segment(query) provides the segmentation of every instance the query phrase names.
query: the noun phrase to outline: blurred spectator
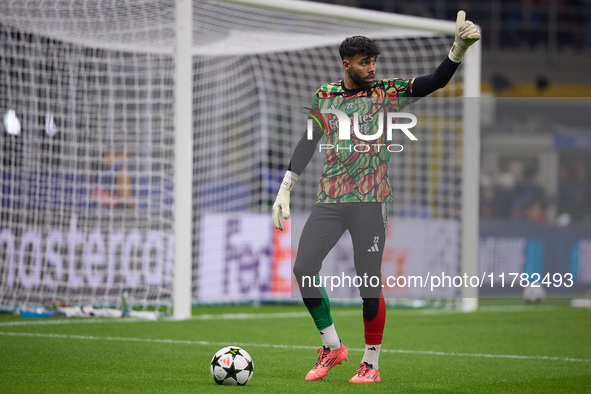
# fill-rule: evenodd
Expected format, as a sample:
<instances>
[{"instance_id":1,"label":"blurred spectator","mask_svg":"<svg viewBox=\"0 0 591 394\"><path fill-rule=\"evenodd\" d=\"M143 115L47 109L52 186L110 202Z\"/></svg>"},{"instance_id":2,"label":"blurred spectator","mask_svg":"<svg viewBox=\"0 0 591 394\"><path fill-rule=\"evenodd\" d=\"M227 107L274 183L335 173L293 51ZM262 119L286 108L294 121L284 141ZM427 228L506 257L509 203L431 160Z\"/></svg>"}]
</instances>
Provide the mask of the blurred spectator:
<instances>
[{"instance_id":1,"label":"blurred spectator","mask_svg":"<svg viewBox=\"0 0 591 394\"><path fill-rule=\"evenodd\" d=\"M533 168L524 168L523 162L515 161L510 164L509 171L497 174L493 177L487 174L482 174L480 178L480 218L485 219L497 219L525 221L541 224L546 222L545 210L548 204L548 195L540 183L537 171Z\"/></svg>"},{"instance_id":2,"label":"blurred spectator","mask_svg":"<svg viewBox=\"0 0 591 394\"><path fill-rule=\"evenodd\" d=\"M480 217L484 219L492 219L494 216L494 205L495 193L493 184L492 179L489 175L485 174L481 174L480 179L480 191L479 195L480 201Z\"/></svg>"},{"instance_id":3,"label":"blurred spectator","mask_svg":"<svg viewBox=\"0 0 591 394\"><path fill-rule=\"evenodd\" d=\"M532 223L539 224L544 224L546 221L544 210L544 205L543 201L536 199L532 199L527 202L525 207L524 216L524 220Z\"/></svg>"},{"instance_id":4,"label":"blurred spectator","mask_svg":"<svg viewBox=\"0 0 591 394\"><path fill-rule=\"evenodd\" d=\"M573 222L579 222L587 220L591 217L591 188L589 180L587 176L587 167L584 159L578 159L574 162L561 164L559 172L558 197L558 206L559 214L568 214Z\"/></svg>"},{"instance_id":5,"label":"blurred spectator","mask_svg":"<svg viewBox=\"0 0 591 394\"><path fill-rule=\"evenodd\" d=\"M536 170L532 168L527 168L522 172L523 176L518 180L514 188L511 217L515 220L525 220L544 224L545 220L544 212L546 204L546 194L543 188L540 184L538 174Z\"/></svg>"},{"instance_id":6,"label":"blurred spectator","mask_svg":"<svg viewBox=\"0 0 591 394\"><path fill-rule=\"evenodd\" d=\"M127 168L127 163L125 151L113 150L104 154L102 164L97 177L96 185L92 193L92 201L101 206L111 208L127 208L134 209L137 205L132 187L132 183Z\"/></svg>"},{"instance_id":7,"label":"blurred spectator","mask_svg":"<svg viewBox=\"0 0 591 394\"><path fill-rule=\"evenodd\" d=\"M508 172L506 173L496 174L494 178L494 197L492 205L492 217L500 219L509 219L511 216L511 210L513 195L513 190L515 183L514 175Z\"/></svg>"}]
</instances>

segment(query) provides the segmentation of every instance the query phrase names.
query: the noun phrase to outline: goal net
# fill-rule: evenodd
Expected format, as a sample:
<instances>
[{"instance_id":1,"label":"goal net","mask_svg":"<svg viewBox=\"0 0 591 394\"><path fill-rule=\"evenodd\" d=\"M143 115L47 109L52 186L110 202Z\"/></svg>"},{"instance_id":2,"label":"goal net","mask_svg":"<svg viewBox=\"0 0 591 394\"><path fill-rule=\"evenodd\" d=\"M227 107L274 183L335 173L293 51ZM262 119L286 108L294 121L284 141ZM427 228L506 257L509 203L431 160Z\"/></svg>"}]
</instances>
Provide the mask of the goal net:
<instances>
[{"instance_id":1,"label":"goal net","mask_svg":"<svg viewBox=\"0 0 591 394\"><path fill-rule=\"evenodd\" d=\"M193 73L188 80L174 81L175 3L145 0L71 2L42 0L0 3L0 109L3 115L12 109L21 126L17 134L13 123L5 121L1 132L0 307L7 308L46 304L58 300L74 305L116 305L127 288L134 306L172 305L174 275L191 275L193 302L225 302L291 299L291 234L296 235L300 220L314 203L323 157L317 152L297 186L292 202L294 219L287 237L272 230L270 209L294 145L304 132L306 107L318 86L343 78L337 47L344 37L360 34L375 38L382 48L377 77L413 77L431 72L444 59L451 45L450 23L298 1L225 1L203 0L193 2ZM448 263L459 273L462 265L463 187L461 174L466 165L461 97L468 78L461 67L446 89L413 105L420 142L391 157L390 172L395 202L389 208L393 247L384 264L384 273L399 273L400 267ZM176 188L172 181L175 171L192 171L193 243L181 246L189 251L190 272L174 273L174 205ZM174 84L193 84L193 162L175 169ZM434 298L432 294L406 291L394 296ZM452 293L438 294L438 298L459 298L457 288ZM331 256L328 265L347 263L338 256Z\"/></svg>"},{"instance_id":2,"label":"goal net","mask_svg":"<svg viewBox=\"0 0 591 394\"><path fill-rule=\"evenodd\" d=\"M117 2L103 1L68 2L60 1L11 1L0 4L0 107L3 114L12 108L21 123L20 133L10 133L5 122L0 138L1 213L0 224L0 307L9 308L44 305L59 301L72 305L114 306L118 304L124 288L129 290L130 301L138 306L168 306L171 300L173 244L172 230L173 174L173 59L168 45L172 34L170 6L150 5L142 1Z\"/></svg>"}]
</instances>

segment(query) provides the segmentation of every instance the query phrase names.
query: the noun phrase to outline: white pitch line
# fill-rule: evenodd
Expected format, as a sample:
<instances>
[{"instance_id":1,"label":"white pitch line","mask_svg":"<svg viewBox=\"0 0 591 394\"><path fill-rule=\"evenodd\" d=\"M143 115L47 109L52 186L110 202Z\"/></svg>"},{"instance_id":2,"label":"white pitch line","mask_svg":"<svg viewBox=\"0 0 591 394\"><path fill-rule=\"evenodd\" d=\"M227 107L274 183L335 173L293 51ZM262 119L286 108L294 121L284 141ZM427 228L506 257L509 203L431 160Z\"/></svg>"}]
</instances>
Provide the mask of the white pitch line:
<instances>
[{"instance_id":1,"label":"white pitch line","mask_svg":"<svg viewBox=\"0 0 591 394\"><path fill-rule=\"evenodd\" d=\"M108 318L76 317L76 318L53 320L54 319L44 320L15 321L0 323L0 327L15 326L59 325L77 324L146 322L147 320L136 318ZM277 319L304 318L310 316L306 310L302 312L252 313L205 314L195 315L187 320L239 320L262 319ZM558 307L550 306L539 306L515 305L513 306L492 306L479 308L478 312L506 312L529 311L541 312L545 311L558 309ZM394 315L410 314L415 315L456 314L464 314L465 312L457 310L437 309L404 309L402 310L393 310L390 312ZM361 309L357 310L333 311L333 316L361 316ZM179 321L165 318L160 321Z\"/></svg>"},{"instance_id":2,"label":"white pitch line","mask_svg":"<svg viewBox=\"0 0 591 394\"><path fill-rule=\"evenodd\" d=\"M16 321L0 323L0 327L27 326L52 325L69 325L73 324L114 323L122 323L145 322L149 320L133 318L111 318L107 319L87 317L75 317L77 318L72 318L52 320L53 319L47 320L42 319L40 320Z\"/></svg>"},{"instance_id":3,"label":"white pitch line","mask_svg":"<svg viewBox=\"0 0 591 394\"><path fill-rule=\"evenodd\" d=\"M138 338L114 337L104 337L73 335L56 334L0 332L0 336L31 337L41 338L89 340L104 341L116 341L127 342L176 344L214 346L227 346L227 343L217 342L186 340L162 339ZM591 362L591 359L585 359L566 357L536 356L507 355L499 354L467 353L427 351L404 350L398 349L381 349L382 352L403 354L437 356L460 357L487 358L494 358L524 360L553 361L578 362ZM318 348L313 346L272 344L249 343L237 343L236 346L249 347L276 348L281 349L298 349L315 350ZM356 348L350 348L347 350L355 352L364 352L366 349Z\"/></svg>"},{"instance_id":4,"label":"white pitch line","mask_svg":"<svg viewBox=\"0 0 591 394\"><path fill-rule=\"evenodd\" d=\"M591 359L584 359L565 357L539 356L530 356L512 355L494 354L472 353L441 352L433 351L422 351L381 349L382 352L409 354L434 355L445 356L470 357L487 358L504 358L509 359L532 360L562 361L579 362L591 362Z\"/></svg>"},{"instance_id":5,"label":"white pitch line","mask_svg":"<svg viewBox=\"0 0 591 394\"><path fill-rule=\"evenodd\" d=\"M285 312L283 313L244 313L222 314L204 314L192 316L189 320L235 320L258 319L264 319L287 318L297 318L309 316L309 312Z\"/></svg>"},{"instance_id":6,"label":"white pitch line","mask_svg":"<svg viewBox=\"0 0 591 394\"><path fill-rule=\"evenodd\" d=\"M500 305L482 306L478 308L477 312L525 312L543 312L557 310L566 307L557 305L527 305Z\"/></svg>"},{"instance_id":7,"label":"white pitch line","mask_svg":"<svg viewBox=\"0 0 591 394\"><path fill-rule=\"evenodd\" d=\"M19 326L58 325L96 323L119 323L142 322L147 322L147 320L136 318L106 318L76 317L76 318L53 320L40 320L18 321L6 322L0 323L0 327ZM187 320L239 320L262 319L283 319L308 317L310 313L306 312L263 313L244 313L222 314L203 314L193 316ZM357 315L361 316L361 311L343 311L332 313L336 316L350 316ZM183 320L163 319L159 320L172 322L183 321Z\"/></svg>"}]
</instances>

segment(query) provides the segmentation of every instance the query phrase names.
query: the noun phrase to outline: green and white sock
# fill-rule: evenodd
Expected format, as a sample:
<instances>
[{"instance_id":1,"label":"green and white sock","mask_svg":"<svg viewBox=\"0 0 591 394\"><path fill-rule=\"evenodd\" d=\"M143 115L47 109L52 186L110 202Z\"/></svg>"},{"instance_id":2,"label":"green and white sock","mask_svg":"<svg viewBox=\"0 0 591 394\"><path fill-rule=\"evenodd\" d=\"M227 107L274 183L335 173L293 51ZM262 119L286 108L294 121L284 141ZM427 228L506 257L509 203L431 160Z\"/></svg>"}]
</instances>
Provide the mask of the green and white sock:
<instances>
[{"instance_id":1,"label":"green and white sock","mask_svg":"<svg viewBox=\"0 0 591 394\"><path fill-rule=\"evenodd\" d=\"M328 347L332 351L338 349L341 345L340 340L335 328L334 323L329 326L323 329L319 330L322 339L323 347Z\"/></svg>"}]
</instances>

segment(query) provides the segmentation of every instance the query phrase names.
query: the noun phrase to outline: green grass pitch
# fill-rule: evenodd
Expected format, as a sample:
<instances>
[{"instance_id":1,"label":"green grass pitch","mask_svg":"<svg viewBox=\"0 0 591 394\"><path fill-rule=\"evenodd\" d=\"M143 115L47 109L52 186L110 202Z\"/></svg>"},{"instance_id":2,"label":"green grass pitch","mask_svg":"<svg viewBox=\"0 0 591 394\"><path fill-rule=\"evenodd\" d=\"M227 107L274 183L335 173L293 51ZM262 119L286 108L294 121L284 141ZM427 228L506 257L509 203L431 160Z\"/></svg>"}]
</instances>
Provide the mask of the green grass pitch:
<instances>
[{"instance_id":1,"label":"green grass pitch","mask_svg":"<svg viewBox=\"0 0 591 394\"><path fill-rule=\"evenodd\" d=\"M335 324L343 341L350 350L348 361L330 371L324 381L304 382L304 376L315 363L319 337L304 307L298 305L195 307L191 320L146 322L129 319L97 319L63 318L25 319L11 315L0 315L0 392L29 393L109 392L136 393L282 392L349 392L524 393L591 392L591 309L570 308L567 300L558 299L531 306L518 301L482 300L479 312L470 313L430 310L389 309L380 362L381 384L352 385L347 381L354 373L363 354L363 326L360 307L333 307ZM243 387L216 386L210 375L209 363L213 354L224 345L240 345L254 358L255 371L250 383Z\"/></svg>"}]
</instances>

